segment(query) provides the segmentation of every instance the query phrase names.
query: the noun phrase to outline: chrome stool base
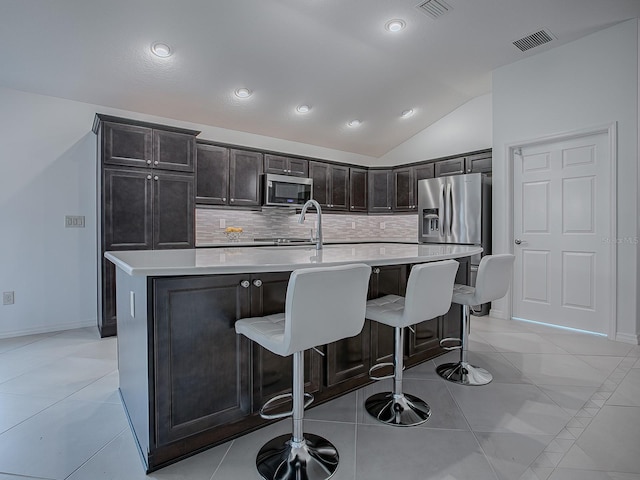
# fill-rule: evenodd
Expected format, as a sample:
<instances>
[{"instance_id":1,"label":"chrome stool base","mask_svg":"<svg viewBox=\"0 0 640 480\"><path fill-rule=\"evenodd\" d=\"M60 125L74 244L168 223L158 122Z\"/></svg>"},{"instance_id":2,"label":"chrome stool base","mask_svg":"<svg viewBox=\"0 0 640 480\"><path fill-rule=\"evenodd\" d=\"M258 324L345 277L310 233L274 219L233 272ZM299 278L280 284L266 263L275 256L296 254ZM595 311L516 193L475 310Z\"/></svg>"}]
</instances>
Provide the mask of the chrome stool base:
<instances>
[{"instance_id":1,"label":"chrome stool base","mask_svg":"<svg viewBox=\"0 0 640 480\"><path fill-rule=\"evenodd\" d=\"M387 424L397 426L413 426L421 424L427 421L431 413L431 410L428 404L419 398L405 393L400 396L396 396L391 392L385 392L373 395L366 400L365 404L365 408L370 415L380 421Z\"/></svg>"},{"instance_id":2,"label":"chrome stool base","mask_svg":"<svg viewBox=\"0 0 640 480\"><path fill-rule=\"evenodd\" d=\"M491 382L493 378L491 374L485 369L471 365L465 362L458 362L456 363L448 363L440 365L436 368L436 372L444 379L457 384L476 386L485 385Z\"/></svg>"},{"instance_id":3,"label":"chrome stool base","mask_svg":"<svg viewBox=\"0 0 640 480\"><path fill-rule=\"evenodd\" d=\"M312 434L305 434L302 442L294 443L291 434L286 434L275 438L266 443L259 452L256 459L256 466L261 476L267 480L326 480L333 476L338 466L339 456L336 447L323 437Z\"/></svg>"}]
</instances>

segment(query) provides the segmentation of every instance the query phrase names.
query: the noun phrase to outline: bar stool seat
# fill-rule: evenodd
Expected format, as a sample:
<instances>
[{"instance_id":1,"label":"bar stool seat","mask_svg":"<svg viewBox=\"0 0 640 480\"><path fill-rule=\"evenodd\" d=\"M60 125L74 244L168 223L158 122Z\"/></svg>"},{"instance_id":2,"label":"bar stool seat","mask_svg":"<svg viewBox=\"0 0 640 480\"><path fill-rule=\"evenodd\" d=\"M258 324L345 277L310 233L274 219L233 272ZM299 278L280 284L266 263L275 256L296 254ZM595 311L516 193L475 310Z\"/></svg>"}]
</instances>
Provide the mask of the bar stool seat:
<instances>
[{"instance_id":1,"label":"bar stool seat","mask_svg":"<svg viewBox=\"0 0 640 480\"><path fill-rule=\"evenodd\" d=\"M365 403L365 408L370 415L384 423L396 426L413 426L423 423L429 418L431 411L427 403L416 396L403 392L402 385L404 362L404 328L436 317L447 312L450 308L454 281L459 264L453 260L433 262L413 266L407 284L406 296L388 295L367 301L366 318L394 327L394 362L375 365L368 371L372 379L379 380L386 378L394 378L394 392L377 393L368 398ZM394 374L387 377L373 377L373 371L385 366L394 366Z\"/></svg>"},{"instance_id":2,"label":"bar stool seat","mask_svg":"<svg viewBox=\"0 0 640 480\"><path fill-rule=\"evenodd\" d=\"M436 373L446 380L463 385L484 385L490 383L494 377L485 369L469 364L467 359L468 349L468 337L470 328L471 306L478 305L499 299L506 295L509 285L515 256L509 254L485 255L479 264L475 287L457 284L454 286L452 302L456 304L462 305L462 335L460 339L442 339L441 346L448 350L460 349L461 353L460 362L441 364L436 369ZM452 347L444 345L452 340L459 342L459 345Z\"/></svg>"},{"instance_id":3,"label":"bar stool seat","mask_svg":"<svg viewBox=\"0 0 640 480\"><path fill-rule=\"evenodd\" d=\"M256 457L256 466L261 476L268 480L323 480L332 477L339 464L339 455L334 445L326 439L317 435L303 433L304 408L313 400L313 396L304 393L304 350L360 334L364 324L366 299L371 268L363 263L343 266L300 269L292 272L287 288L284 313L241 319L235 323L236 332L244 335L277 355L284 356L293 355L293 383L292 394L276 396L264 404L260 412L263 418L274 419L292 416L292 433L274 438L263 446ZM292 396L293 411L270 415L265 413L266 408L272 401Z\"/></svg>"}]
</instances>

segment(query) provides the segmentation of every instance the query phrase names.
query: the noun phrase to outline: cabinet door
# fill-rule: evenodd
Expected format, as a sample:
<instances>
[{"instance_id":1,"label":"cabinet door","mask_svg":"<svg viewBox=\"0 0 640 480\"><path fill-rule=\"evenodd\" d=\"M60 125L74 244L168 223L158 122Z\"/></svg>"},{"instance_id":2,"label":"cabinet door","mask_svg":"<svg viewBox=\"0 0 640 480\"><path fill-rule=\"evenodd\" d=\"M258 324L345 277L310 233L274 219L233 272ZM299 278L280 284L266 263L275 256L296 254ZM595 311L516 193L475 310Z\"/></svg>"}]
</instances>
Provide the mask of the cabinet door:
<instances>
[{"instance_id":1,"label":"cabinet door","mask_svg":"<svg viewBox=\"0 0 640 480\"><path fill-rule=\"evenodd\" d=\"M308 161L304 159L290 158L289 160L288 173L289 175L301 177L308 177Z\"/></svg>"},{"instance_id":2,"label":"cabinet door","mask_svg":"<svg viewBox=\"0 0 640 480\"><path fill-rule=\"evenodd\" d=\"M407 265L394 265L390 266L373 267L371 275L369 293L369 298L377 298L389 294L404 296L406 292L407 277ZM371 363L372 365L382 362L387 362L392 361L394 350L394 329L386 325L371 320Z\"/></svg>"},{"instance_id":3,"label":"cabinet door","mask_svg":"<svg viewBox=\"0 0 640 480\"><path fill-rule=\"evenodd\" d=\"M153 328L155 337L153 357L155 376L155 403L154 414L156 445L163 445L198 433L219 425L224 425L247 416L251 411L250 388L249 342L244 336L236 334L234 324L238 318L249 316L249 290L241 287L242 275L219 275L215 276L159 278L153 280L155 324Z\"/></svg>"},{"instance_id":4,"label":"cabinet door","mask_svg":"<svg viewBox=\"0 0 640 480\"><path fill-rule=\"evenodd\" d=\"M330 165L324 163L311 161L309 164L309 175L313 182L313 198L323 207L327 207L330 202Z\"/></svg>"},{"instance_id":5,"label":"cabinet door","mask_svg":"<svg viewBox=\"0 0 640 480\"><path fill-rule=\"evenodd\" d=\"M349 190L349 167L345 167L336 165L331 165L330 168L331 187L330 202L330 209L335 210L347 210L349 206L349 200L348 196Z\"/></svg>"},{"instance_id":6,"label":"cabinet door","mask_svg":"<svg viewBox=\"0 0 640 480\"><path fill-rule=\"evenodd\" d=\"M159 169L194 173L196 144L194 135L153 129L153 167Z\"/></svg>"},{"instance_id":7,"label":"cabinet door","mask_svg":"<svg viewBox=\"0 0 640 480\"><path fill-rule=\"evenodd\" d=\"M307 160L269 154L265 154L264 160L265 164L265 173L270 173L303 177L308 177L308 162Z\"/></svg>"},{"instance_id":8,"label":"cabinet door","mask_svg":"<svg viewBox=\"0 0 640 480\"><path fill-rule=\"evenodd\" d=\"M354 168L350 168L350 186L349 190L350 206L350 211L355 212L367 212L367 170Z\"/></svg>"},{"instance_id":9,"label":"cabinet door","mask_svg":"<svg viewBox=\"0 0 640 480\"><path fill-rule=\"evenodd\" d=\"M282 175L286 175L288 171L288 158L283 156L273 155L269 154L265 154L264 159L264 169L265 173L269 173Z\"/></svg>"},{"instance_id":10,"label":"cabinet door","mask_svg":"<svg viewBox=\"0 0 640 480\"><path fill-rule=\"evenodd\" d=\"M372 213L391 213L393 201L393 176L391 170L369 170L368 193L368 211Z\"/></svg>"},{"instance_id":11,"label":"cabinet door","mask_svg":"<svg viewBox=\"0 0 640 480\"><path fill-rule=\"evenodd\" d=\"M291 356L281 357L253 342L253 385L254 411L258 411L266 401L276 395L291 392L292 386L292 372L293 364ZM251 316L261 316L284 312L284 305L290 272L247 275L242 278L251 281L248 289L251 293ZM321 368L321 361L318 354L312 350L307 350L304 355L305 371L305 391L314 392L320 390Z\"/></svg>"},{"instance_id":12,"label":"cabinet door","mask_svg":"<svg viewBox=\"0 0 640 480\"><path fill-rule=\"evenodd\" d=\"M152 178L149 170L144 170L107 167L103 169L103 251L114 250L141 250L152 249L153 245L152 228Z\"/></svg>"},{"instance_id":13,"label":"cabinet door","mask_svg":"<svg viewBox=\"0 0 640 480\"><path fill-rule=\"evenodd\" d=\"M152 150L152 129L138 126L105 122L102 124L102 137L103 163L106 165L113 165L147 167L152 164L153 151Z\"/></svg>"},{"instance_id":14,"label":"cabinet door","mask_svg":"<svg viewBox=\"0 0 640 480\"><path fill-rule=\"evenodd\" d=\"M250 151L231 149L230 154L229 193L229 205L234 206L255 206L261 204L261 190L260 182L263 171L263 162L262 153Z\"/></svg>"},{"instance_id":15,"label":"cabinet door","mask_svg":"<svg viewBox=\"0 0 640 480\"><path fill-rule=\"evenodd\" d=\"M228 205L229 173L229 148L205 144L198 144L196 158L196 204L223 205Z\"/></svg>"},{"instance_id":16,"label":"cabinet door","mask_svg":"<svg viewBox=\"0 0 640 480\"><path fill-rule=\"evenodd\" d=\"M395 193L393 206L395 211L414 211L416 203L414 183L414 172L412 167L393 169Z\"/></svg>"},{"instance_id":17,"label":"cabinet door","mask_svg":"<svg viewBox=\"0 0 640 480\"><path fill-rule=\"evenodd\" d=\"M326 363L327 385L332 386L344 381L362 377L368 377L368 373L371 361L371 346L370 323L366 322L364 327L361 333L353 337L347 338L331 343L326 346Z\"/></svg>"},{"instance_id":18,"label":"cabinet door","mask_svg":"<svg viewBox=\"0 0 640 480\"><path fill-rule=\"evenodd\" d=\"M425 179L434 178L435 174L434 163L430 163L428 164L418 165L414 167L415 182Z\"/></svg>"},{"instance_id":19,"label":"cabinet door","mask_svg":"<svg viewBox=\"0 0 640 480\"><path fill-rule=\"evenodd\" d=\"M471 155L466 157L466 173L492 173L492 152L486 152L481 154Z\"/></svg>"},{"instance_id":20,"label":"cabinet door","mask_svg":"<svg viewBox=\"0 0 640 480\"><path fill-rule=\"evenodd\" d=\"M449 159L435 162L435 177L458 174L463 174L466 170L464 156L459 158Z\"/></svg>"},{"instance_id":21,"label":"cabinet door","mask_svg":"<svg viewBox=\"0 0 640 480\"><path fill-rule=\"evenodd\" d=\"M194 196L194 174L181 174L155 171L153 178L153 249L195 248L195 226L194 217L195 213Z\"/></svg>"}]
</instances>

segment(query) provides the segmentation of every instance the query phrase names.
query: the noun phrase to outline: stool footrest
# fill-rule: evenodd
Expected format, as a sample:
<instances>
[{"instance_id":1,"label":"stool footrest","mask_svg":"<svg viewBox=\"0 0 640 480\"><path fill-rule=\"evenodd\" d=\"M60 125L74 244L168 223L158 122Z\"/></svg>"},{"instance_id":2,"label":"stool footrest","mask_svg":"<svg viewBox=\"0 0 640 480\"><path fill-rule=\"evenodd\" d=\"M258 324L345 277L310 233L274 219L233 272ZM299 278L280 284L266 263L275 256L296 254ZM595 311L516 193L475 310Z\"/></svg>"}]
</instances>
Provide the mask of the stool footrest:
<instances>
[{"instance_id":1,"label":"stool footrest","mask_svg":"<svg viewBox=\"0 0 640 480\"><path fill-rule=\"evenodd\" d=\"M452 337L448 337L440 340L439 344L442 349L449 351L454 350L458 350L462 348L462 340L459 338ZM447 345L450 343L454 343L454 345Z\"/></svg>"},{"instance_id":2,"label":"stool footrest","mask_svg":"<svg viewBox=\"0 0 640 480\"><path fill-rule=\"evenodd\" d=\"M279 419L288 417L292 415L294 411L281 412L283 413L268 414L264 413L267 408L274 402L288 398L292 398L293 394L290 393L278 395L270 399L263 405L259 411L261 418L266 419ZM304 396L306 400L304 404L305 410L314 400L314 396L310 393L305 392Z\"/></svg>"},{"instance_id":3,"label":"stool footrest","mask_svg":"<svg viewBox=\"0 0 640 480\"><path fill-rule=\"evenodd\" d=\"M385 363L380 363L373 366L369 369L369 375L370 379L378 381L381 380L392 378L394 378L395 374L395 370L394 363L388 362L383 362ZM371 375L374 371L385 367L389 367L389 366L394 368L394 373L393 373L389 375L379 377L377 376Z\"/></svg>"}]
</instances>

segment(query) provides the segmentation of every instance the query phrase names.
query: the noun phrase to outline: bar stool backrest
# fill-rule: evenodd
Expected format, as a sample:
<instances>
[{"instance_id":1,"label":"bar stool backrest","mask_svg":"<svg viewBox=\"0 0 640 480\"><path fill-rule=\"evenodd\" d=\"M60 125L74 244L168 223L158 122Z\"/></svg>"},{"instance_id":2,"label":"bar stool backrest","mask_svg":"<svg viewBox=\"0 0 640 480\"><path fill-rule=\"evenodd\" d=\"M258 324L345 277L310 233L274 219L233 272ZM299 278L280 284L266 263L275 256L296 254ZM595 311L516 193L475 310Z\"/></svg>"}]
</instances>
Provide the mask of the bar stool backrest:
<instances>
[{"instance_id":1,"label":"bar stool backrest","mask_svg":"<svg viewBox=\"0 0 640 480\"><path fill-rule=\"evenodd\" d=\"M294 271L290 277L286 294L284 344L288 346L286 355L360 334L364 324L367 294L371 267L364 264L353 264L343 266L300 269Z\"/></svg>"},{"instance_id":2,"label":"bar stool backrest","mask_svg":"<svg viewBox=\"0 0 640 480\"><path fill-rule=\"evenodd\" d=\"M476 304L480 304L490 302L501 298L506 295L512 276L512 272L515 256L510 254L500 254L496 255L487 255L482 258L478 268L478 272L476 280L475 294Z\"/></svg>"},{"instance_id":3,"label":"bar stool backrest","mask_svg":"<svg viewBox=\"0 0 640 480\"><path fill-rule=\"evenodd\" d=\"M416 265L412 267L408 280L405 298L405 304L402 322L404 327L422 322L444 314L450 309L455 278L459 265L455 260L443 260L445 261L432 262Z\"/></svg>"}]
</instances>

